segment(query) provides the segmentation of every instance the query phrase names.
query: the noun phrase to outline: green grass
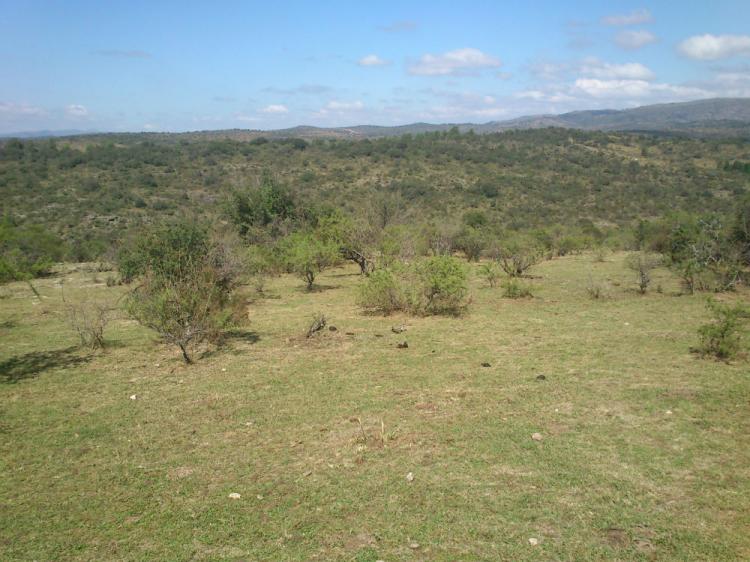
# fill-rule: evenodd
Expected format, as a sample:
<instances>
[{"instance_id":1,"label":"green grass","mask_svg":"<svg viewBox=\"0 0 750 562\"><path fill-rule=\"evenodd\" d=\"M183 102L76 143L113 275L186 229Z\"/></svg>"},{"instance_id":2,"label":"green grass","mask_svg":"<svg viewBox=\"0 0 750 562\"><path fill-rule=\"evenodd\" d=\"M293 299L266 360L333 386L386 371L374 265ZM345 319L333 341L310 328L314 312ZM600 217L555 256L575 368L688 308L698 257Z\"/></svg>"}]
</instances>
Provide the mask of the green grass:
<instances>
[{"instance_id":1,"label":"green grass","mask_svg":"<svg viewBox=\"0 0 750 562\"><path fill-rule=\"evenodd\" d=\"M329 271L317 281L324 289L307 294L296 277L271 280L268 296L249 305L250 321L222 348L185 367L176 349L164 347L148 332L120 315L107 329L110 346L103 354L81 351L65 322L58 277L40 281L41 304L22 283L0 288L0 560L740 560L750 558L750 416L750 376L747 362L725 363L699 359L688 351L697 341L696 328L708 319L704 296L676 296L677 282L662 270L654 282L664 289L640 297L621 254L600 263L581 255L546 262L533 269L533 299L504 299L501 288L486 288L477 274L472 282L473 302L464 318L379 317L363 315L353 303L358 277L352 267ZM69 302L88 297L114 303L124 289L93 282L91 273L67 273L64 292ZM337 331L304 338L308 321L316 311L325 313ZM588 277L612 282L612 298L594 301L585 294ZM400 335L389 329L402 323L409 329Z\"/></svg>"}]
</instances>

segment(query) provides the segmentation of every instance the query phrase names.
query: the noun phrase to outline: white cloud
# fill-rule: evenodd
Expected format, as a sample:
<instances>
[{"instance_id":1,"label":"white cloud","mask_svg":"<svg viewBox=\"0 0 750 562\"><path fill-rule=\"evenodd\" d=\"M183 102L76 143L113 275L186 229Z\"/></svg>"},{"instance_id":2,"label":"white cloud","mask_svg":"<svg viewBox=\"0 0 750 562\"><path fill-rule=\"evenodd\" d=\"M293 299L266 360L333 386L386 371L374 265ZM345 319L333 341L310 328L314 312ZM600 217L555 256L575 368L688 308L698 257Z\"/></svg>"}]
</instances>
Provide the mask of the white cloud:
<instances>
[{"instance_id":1,"label":"white cloud","mask_svg":"<svg viewBox=\"0 0 750 562\"><path fill-rule=\"evenodd\" d=\"M234 118L238 121L251 123L259 121L259 118L242 114L235 114Z\"/></svg>"},{"instance_id":2,"label":"white cloud","mask_svg":"<svg viewBox=\"0 0 750 562\"><path fill-rule=\"evenodd\" d=\"M484 53L478 49L470 48L463 48L437 55L425 54L416 62L410 65L408 70L411 75L432 76L460 75L483 68L496 68L501 66L501 61L497 58Z\"/></svg>"},{"instance_id":3,"label":"white cloud","mask_svg":"<svg viewBox=\"0 0 750 562\"><path fill-rule=\"evenodd\" d=\"M604 25L617 26L624 26L642 24L651 22L653 18L649 10L645 9L640 9L627 14L612 15L603 17L601 21Z\"/></svg>"},{"instance_id":4,"label":"white cloud","mask_svg":"<svg viewBox=\"0 0 750 562\"><path fill-rule=\"evenodd\" d=\"M289 112L288 108L284 105L280 104L271 104L260 110L258 110L262 113L271 114L284 114Z\"/></svg>"},{"instance_id":5,"label":"white cloud","mask_svg":"<svg viewBox=\"0 0 750 562\"><path fill-rule=\"evenodd\" d=\"M581 73L589 77L608 79L650 80L654 78L653 72L645 66L640 63L630 62L632 63L616 64L603 62L596 59L587 59L581 67Z\"/></svg>"},{"instance_id":6,"label":"white cloud","mask_svg":"<svg viewBox=\"0 0 750 562\"><path fill-rule=\"evenodd\" d=\"M690 58L698 60L715 60L730 57L736 55L750 55L750 35L717 35L705 34L706 35L693 36L681 42L678 48L682 54Z\"/></svg>"},{"instance_id":7,"label":"white cloud","mask_svg":"<svg viewBox=\"0 0 750 562\"><path fill-rule=\"evenodd\" d=\"M358 60L358 64L361 66L384 66L390 64L389 61L385 60L374 54L370 54Z\"/></svg>"},{"instance_id":8,"label":"white cloud","mask_svg":"<svg viewBox=\"0 0 750 562\"><path fill-rule=\"evenodd\" d=\"M70 117L79 118L83 118L88 116L88 111L86 107L82 105L78 104L70 104L65 109L66 114Z\"/></svg>"},{"instance_id":9,"label":"white cloud","mask_svg":"<svg viewBox=\"0 0 750 562\"><path fill-rule=\"evenodd\" d=\"M624 30L616 36L615 41L617 45L624 49L633 50L641 48L649 44L656 42L657 38L653 33L645 30Z\"/></svg>"},{"instance_id":10,"label":"white cloud","mask_svg":"<svg viewBox=\"0 0 750 562\"><path fill-rule=\"evenodd\" d=\"M355 110L364 108L364 105L362 101L345 102L337 101L331 101L327 104L325 109L336 111Z\"/></svg>"},{"instance_id":11,"label":"white cloud","mask_svg":"<svg viewBox=\"0 0 750 562\"><path fill-rule=\"evenodd\" d=\"M19 104L10 102L0 102L0 114L8 116L43 116L46 112L41 108L24 103Z\"/></svg>"},{"instance_id":12,"label":"white cloud","mask_svg":"<svg viewBox=\"0 0 750 562\"><path fill-rule=\"evenodd\" d=\"M705 97L711 94L699 88L674 85L665 83L654 83L643 80L628 80L624 79L614 80L603 80L592 78L578 78L573 85L573 92L582 93L595 98L606 98L610 99L627 98L640 101L646 103L659 101L653 98L686 99Z\"/></svg>"}]
</instances>

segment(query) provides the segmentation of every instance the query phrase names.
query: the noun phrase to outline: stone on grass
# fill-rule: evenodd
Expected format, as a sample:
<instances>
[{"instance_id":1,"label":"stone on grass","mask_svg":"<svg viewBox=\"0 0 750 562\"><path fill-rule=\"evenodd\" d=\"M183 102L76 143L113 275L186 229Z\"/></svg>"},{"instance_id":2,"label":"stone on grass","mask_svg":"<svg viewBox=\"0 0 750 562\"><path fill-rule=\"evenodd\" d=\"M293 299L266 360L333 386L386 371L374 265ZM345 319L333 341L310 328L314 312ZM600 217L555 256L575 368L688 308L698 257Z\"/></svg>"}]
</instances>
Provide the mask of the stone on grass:
<instances>
[{"instance_id":1,"label":"stone on grass","mask_svg":"<svg viewBox=\"0 0 750 562\"><path fill-rule=\"evenodd\" d=\"M536 432L531 435L531 438L536 441L540 441L543 440L543 437L541 433Z\"/></svg>"},{"instance_id":2,"label":"stone on grass","mask_svg":"<svg viewBox=\"0 0 750 562\"><path fill-rule=\"evenodd\" d=\"M241 497L241 495L239 493L233 492L228 495L229 498L234 500L242 498Z\"/></svg>"},{"instance_id":3,"label":"stone on grass","mask_svg":"<svg viewBox=\"0 0 750 562\"><path fill-rule=\"evenodd\" d=\"M406 479L408 482L412 482L414 479L414 474L411 472L410 472L406 475Z\"/></svg>"},{"instance_id":4,"label":"stone on grass","mask_svg":"<svg viewBox=\"0 0 750 562\"><path fill-rule=\"evenodd\" d=\"M539 539L532 537L528 539L528 541L530 545L535 546L539 544Z\"/></svg>"}]
</instances>

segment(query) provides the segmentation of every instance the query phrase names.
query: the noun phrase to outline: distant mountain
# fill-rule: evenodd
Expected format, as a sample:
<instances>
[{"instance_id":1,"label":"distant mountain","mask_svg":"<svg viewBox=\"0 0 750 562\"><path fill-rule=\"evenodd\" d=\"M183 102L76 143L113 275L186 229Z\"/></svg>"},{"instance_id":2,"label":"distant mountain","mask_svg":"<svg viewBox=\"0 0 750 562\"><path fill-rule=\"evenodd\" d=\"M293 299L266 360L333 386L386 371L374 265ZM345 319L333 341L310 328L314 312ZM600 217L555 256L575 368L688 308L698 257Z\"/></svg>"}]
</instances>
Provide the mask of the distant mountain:
<instances>
[{"instance_id":1,"label":"distant mountain","mask_svg":"<svg viewBox=\"0 0 750 562\"><path fill-rule=\"evenodd\" d=\"M113 139L131 139L136 136L167 141L181 139L220 139L251 140L261 137L272 139L295 138L311 139L324 138L358 139L387 137L449 130L455 126L462 132L474 131L479 134L499 132L509 130L555 127L589 130L614 131L697 136L734 137L750 138L750 98L716 98L689 102L650 105L621 110L595 110L577 111L555 115L536 115L519 117L514 119L480 124L464 123L452 123L440 124L418 123L396 126L363 125L327 128L310 126L299 126L291 128L265 131L261 130L235 129L178 133L95 133L79 131L44 131L9 134L0 134L0 138L34 138L72 136L84 137L105 135Z\"/></svg>"},{"instance_id":2,"label":"distant mountain","mask_svg":"<svg viewBox=\"0 0 750 562\"><path fill-rule=\"evenodd\" d=\"M97 131L88 131L71 129L69 130L51 130L29 131L22 132L0 133L0 139L22 138L25 139L40 138L61 137L97 134Z\"/></svg>"}]
</instances>

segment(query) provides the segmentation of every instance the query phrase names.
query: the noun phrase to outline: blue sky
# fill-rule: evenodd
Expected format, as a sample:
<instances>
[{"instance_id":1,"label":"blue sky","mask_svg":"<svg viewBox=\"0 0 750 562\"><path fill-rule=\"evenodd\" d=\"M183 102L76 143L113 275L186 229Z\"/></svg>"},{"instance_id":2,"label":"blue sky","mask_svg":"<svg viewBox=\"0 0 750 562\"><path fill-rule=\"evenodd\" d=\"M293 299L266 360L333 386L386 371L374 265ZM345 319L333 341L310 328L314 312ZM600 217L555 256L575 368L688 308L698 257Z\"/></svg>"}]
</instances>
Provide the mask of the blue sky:
<instances>
[{"instance_id":1,"label":"blue sky","mask_svg":"<svg viewBox=\"0 0 750 562\"><path fill-rule=\"evenodd\" d=\"M307 2L71 1L0 0L0 133L46 129L70 129L120 131L162 130L173 131L230 128L270 129L305 124L324 126L426 122L483 122L539 113L556 113L579 109L612 108L713 97L750 97L750 0L627 2L564 1L408 2L311 1Z\"/></svg>"}]
</instances>

